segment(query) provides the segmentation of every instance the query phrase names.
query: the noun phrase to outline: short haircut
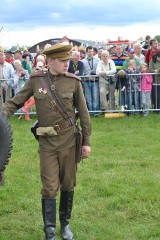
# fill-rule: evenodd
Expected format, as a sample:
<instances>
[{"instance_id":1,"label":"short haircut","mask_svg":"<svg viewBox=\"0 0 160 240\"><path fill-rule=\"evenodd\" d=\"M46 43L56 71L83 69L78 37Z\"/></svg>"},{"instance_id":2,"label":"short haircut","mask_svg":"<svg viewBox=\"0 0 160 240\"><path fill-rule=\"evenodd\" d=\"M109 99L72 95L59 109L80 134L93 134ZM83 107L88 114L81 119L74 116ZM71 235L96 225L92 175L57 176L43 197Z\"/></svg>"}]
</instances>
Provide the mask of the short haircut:
<instances>
[{"instance_id":1,"label":"short haircut","mask_svg":"<svg viewBox=\"0 0 160 240\"><path fill-rule=\"evenodd\" d=\"M14 61L14 64L17 64L22 65L20 59L19 61L18 59Z\"/></svg>"},{"instance_id":2,"label":"short haircut","mask_svg":"<svg viewBox=\"0 0 160 240\"><path fill-rule=\"evenodd\" d=\"M94 47L93 49L97 54L98 51L96 47Z\"/></svg>"},{"instance_id":3,"label":"short haircut","mask_svg":"<svg viewBox=\"0 0 160 240\"><path fill-rule=\"evenodd\" d=\"M141 44L139 42L135 42L137 43L134 43L133 48L135 49L137 47L141 47Z\"/></svg>"},{"instance_id":4,"label":"short haircut","mask_svg":"<svg viewBox=\"0 0 160 240\"><path fill-rule=\"evenodd\" d=\"M151 36L149 35L147 35L145 39L147 40L151 39Z\"/></svg>"},{"instance_id":5,"label":"short haircut","mask_svg":"<svg viewBox=\"0 0 160 240\"><path fill-rule=\"evenodd\" d=\"M107 50L102 50L101 56L104 56L102 55L107 54L108 57L109 55L109 51Z\"/></svg>"},{"instance_id":6,"label":"short haircut","mask_svg":"<svg viewBox=\"0 0 160 240\"><path fill-rule=\"evenodd\" d=\"M86 52L88 52L88 50L92 50L94 48L91 46L87 46L86 48Z\"/></svg>"},{"instance_id":7,"label":"short haircut","mask_svg":"<svg viewBox=\"0 0 160 240\"><path fill-rule=\"evenodd\" d=\"M128 65L129 66L133 64L136 64L136 61L134 59L130 59L132 60L129 60Z\"/></svg>"},{"instance_id":8,"label":"short haircut","mask_svg":"<svg viewBox=\"0 0 160 240\"><path fill-rule=\"evenodd\" d=\"M149 43L150 43L150 45L154 44L152 43L156 41L157 43L157 40L155 39L151 39Z\"/></svg>"},{"instance_id":9,"label":"short haircut","mask_svg":"<svg viewBox=\"0 0 160 240\"><path fill-rule=\"evenodd\" d=\"M36 59L37 63L38 61L45 62L45 57L42 55L38 55Z\"/></svg>"},{"instance_id":10,"label":"short haircut","mask_svg":"<svg viewBox=\"0 0 160 240\"><path fill-rule=\"evenodd\" d=\"M72 51L72 57L76 56L74 55L79 55L80 57L80 52L78 51Z\"/></svg>"}]
</instances>

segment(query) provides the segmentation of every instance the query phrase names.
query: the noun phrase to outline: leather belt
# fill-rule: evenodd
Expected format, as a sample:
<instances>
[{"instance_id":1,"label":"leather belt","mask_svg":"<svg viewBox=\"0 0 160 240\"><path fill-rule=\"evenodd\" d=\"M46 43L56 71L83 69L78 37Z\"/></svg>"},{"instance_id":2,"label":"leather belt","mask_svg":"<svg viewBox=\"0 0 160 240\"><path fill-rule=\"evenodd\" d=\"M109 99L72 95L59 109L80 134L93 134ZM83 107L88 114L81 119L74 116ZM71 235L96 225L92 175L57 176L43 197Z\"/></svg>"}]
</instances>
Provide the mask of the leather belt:
<instances>
[{"instance_id":1,"label":"leather belt","mask_svg":"<svg viewBox=\"0 0 160 240\"><path fill-rule=\"evenodd\" d=\"M86 80L83 82L90 82L94 83L95 82L99 82L99 80Z\"/></svg>"},{"instance_id":2,"label":"leather belt","mask_svg":"<svg viewBox=\"0 0 160 240\"><path fill-rule=\"evenodd\" d=\"M72 118L72 117L64 121L62 121L58 123L53 126L54 130L58 133L58 132L67 128L73 125L74 126L76 122L75 118Z\"/></svg>"}]
</instances>

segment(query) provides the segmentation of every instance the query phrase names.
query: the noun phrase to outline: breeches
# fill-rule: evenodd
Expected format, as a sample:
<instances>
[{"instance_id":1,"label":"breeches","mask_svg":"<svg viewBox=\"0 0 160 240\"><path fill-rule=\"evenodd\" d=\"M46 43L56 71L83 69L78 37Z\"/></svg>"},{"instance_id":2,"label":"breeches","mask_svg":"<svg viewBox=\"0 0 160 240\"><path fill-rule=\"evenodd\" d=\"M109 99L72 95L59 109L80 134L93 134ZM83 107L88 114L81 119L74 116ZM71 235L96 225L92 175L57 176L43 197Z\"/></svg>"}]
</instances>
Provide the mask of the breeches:
<instances>
[{"instance_id":1,"label":"breeches","mask_svg":"<svg viewBox=\"0 0 160 240\"><path fill-rule=\"evenodd\" d=\"M58 193L59 189L63 191L68 191L72 189L73 189L76 184L76 172L75 151L75 146L73 146L73 147L59 151L44 151L40 149L39 153L40 155L40 170L42 185L42 189L41 193L43 198L55 198Z\"/></svg>"}]
</instances>

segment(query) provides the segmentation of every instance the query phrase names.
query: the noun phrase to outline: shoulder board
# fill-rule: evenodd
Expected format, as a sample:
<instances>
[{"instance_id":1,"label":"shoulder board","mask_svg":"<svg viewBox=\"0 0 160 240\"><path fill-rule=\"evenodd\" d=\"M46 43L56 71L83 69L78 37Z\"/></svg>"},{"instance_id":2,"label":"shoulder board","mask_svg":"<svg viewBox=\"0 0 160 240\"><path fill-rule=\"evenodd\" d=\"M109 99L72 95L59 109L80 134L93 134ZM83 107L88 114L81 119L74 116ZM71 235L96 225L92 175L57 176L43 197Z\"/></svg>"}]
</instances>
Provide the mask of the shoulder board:
<instances>
[{"instance_id":1,"label":"shoulder board","mask_svg":"<svg viewBox=\"0 0 160 240\"><path fill-rule=\"evenodd\" d=\"M30 78L37 77L42 77L46 76L46 72L44 71L34 71L36 72L32 72L30 76Z\"/></svg>"},{"instance_id":2,"label":"shoulder board","mask_svg":"<svg viewBox=\"0 0 160 240\"><path fill-rule=\"evenodd\" d=\"M67 72L64 74L66 77L74 78L79 81L82 81L81 78L74 74Z\"/></svg>"}]
</instances>

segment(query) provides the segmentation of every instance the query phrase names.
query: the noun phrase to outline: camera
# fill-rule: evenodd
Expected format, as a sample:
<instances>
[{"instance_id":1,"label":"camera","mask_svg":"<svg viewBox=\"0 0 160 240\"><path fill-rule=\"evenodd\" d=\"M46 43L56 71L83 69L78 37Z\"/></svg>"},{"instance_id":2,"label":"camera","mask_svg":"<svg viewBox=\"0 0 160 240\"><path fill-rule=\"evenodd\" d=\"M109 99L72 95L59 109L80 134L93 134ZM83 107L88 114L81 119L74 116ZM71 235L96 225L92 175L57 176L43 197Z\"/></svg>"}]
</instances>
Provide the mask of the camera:
<instances>
[{"instance_id":1,"label":"camera","mask_svg":"<svg viewBox=\"0 0 160 240\"><path fill-rule=\"evenodd\" d=\"M96 72L95 74L92 70L90 74L91 75L96 75Z\"/></svg>"},{"instance_id":2,"label":"camera","mask_svg":"<svg viewBox=\"0 0 160 240\"><path fill-rule=\"evenodd\" d=\"M38 71L43 69L40 67L36 67L35 70Z\"/></svg>"},{"instance_id":3,"label":"camera","mask_svg":"<svg viewBox=\"0 0 160 240\"><path fill-rule=\"evenodd\" d=\"M27 75L25 73L21 73L21 77L25 77Z\"/></svg>"}]
</instances>

